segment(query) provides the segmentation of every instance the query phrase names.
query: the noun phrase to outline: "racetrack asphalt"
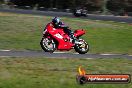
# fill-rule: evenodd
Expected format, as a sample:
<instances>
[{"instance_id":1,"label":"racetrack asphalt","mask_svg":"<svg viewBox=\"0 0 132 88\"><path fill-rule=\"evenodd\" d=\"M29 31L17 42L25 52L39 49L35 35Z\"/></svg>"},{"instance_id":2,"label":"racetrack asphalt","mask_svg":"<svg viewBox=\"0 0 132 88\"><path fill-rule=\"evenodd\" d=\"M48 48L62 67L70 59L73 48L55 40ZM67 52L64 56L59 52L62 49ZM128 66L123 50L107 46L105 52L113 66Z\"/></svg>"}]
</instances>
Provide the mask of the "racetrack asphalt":
<instances>
[{"instance_id":1,"label":"racetrack asphalt","mask_svg":"<svg viewBox=\"0 0 132 88\"><path fill-rule=\"evenodd\" d=\"M29 14L37 15L48 16L52 16L67 17L72 17L73 18L74 17L72 13L63 12L59 12L47 11L41 11L31 10L27 10L13 9L0 9L0 12L10 12L14 13ZM122 16L116 16L104 15L100 15L88 14L88 16L86 17L79 17L85 19L98 20L109 21L122 22L125 23L123 22L128 23L132 23L132 17Z\"/></svg>"},{"instance_id":2,"label":"racetrack asphalt","mask_svg":"<svg viewBox=\"0 0 132 88\"><path fill-rule=\"evenodd\" d=\"M123 55L119 54L88 54L90 53L86 54L82 54L74 53L58 52L50 53L42 51L0 51L0 57L39 57L54 58L73 58L77 59L75 58L84 59L89 59L104 58L121 58L132 59L132 55L122 54Z\"/></svg>"}]
</instances>

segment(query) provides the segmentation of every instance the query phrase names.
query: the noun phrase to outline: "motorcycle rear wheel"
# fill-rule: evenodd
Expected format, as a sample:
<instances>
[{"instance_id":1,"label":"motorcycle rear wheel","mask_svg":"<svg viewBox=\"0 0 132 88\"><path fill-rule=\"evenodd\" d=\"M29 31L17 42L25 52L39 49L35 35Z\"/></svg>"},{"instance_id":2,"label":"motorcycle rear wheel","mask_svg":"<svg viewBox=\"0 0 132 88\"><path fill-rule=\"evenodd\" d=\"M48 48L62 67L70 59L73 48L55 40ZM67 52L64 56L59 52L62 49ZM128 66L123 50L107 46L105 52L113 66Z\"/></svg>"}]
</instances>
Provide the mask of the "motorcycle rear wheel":
<instances>
[{"instance_id":1,"label":"motorcycle rear wheel","mask_svg":"<svg viewBox=\"0 0 132 88\"><path fill-rule=\"evenodd\" d=\"M80 54L84 54L88 52L89 51L89 47L88 43L83 40L84 39L79 39L79 42L83 43L81 44L75 44L74 48L76 52L78 52Z\"/></svg>"},{"instance_id":2,"label":"motorcycle rear wheel","mask_svg":"<svg viewBox=\"0 0 132 88\"><path fill-rule=\"evenodd\" d=\"M42 38L40 44L42 49L46 52L54 52L56 49L56 45L54 41L54 40L47 38Z\"/></svg>"}]
</instances>

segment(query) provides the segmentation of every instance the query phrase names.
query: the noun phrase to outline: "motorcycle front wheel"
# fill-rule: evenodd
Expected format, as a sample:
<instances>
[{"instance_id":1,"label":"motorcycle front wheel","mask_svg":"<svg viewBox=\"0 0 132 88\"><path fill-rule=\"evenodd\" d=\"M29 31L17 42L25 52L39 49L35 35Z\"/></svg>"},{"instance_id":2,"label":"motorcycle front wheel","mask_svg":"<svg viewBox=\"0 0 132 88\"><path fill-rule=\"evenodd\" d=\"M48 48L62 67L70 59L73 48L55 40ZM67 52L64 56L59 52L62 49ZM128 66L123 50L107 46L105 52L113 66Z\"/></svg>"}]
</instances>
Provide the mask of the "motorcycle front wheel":
<instances>
[{"instance_id":1,"label":"motorcycle front wheel","mask_svg":"<svg viewBox=\"0 0 132 88\"><path fill-rule=\"evenodd\" d=\"M40 44L42 49L46 52L54 52L56 49L56 45L54 41L54 40L47 38L42 38Z\"/></svg>"},{"instance_id":2,"label":"motorcycle front wheel","mask_svg":"<svg viewBox=\"0 0 132 88\"><path fill-rule=\"evenodd\" d=\"M84 54L88 52L89 51L89 47L88 43L83 40L84 39L79 39L78 41L82 43L80 44L75 44L74 48L76 52L78 52L80 54Z\"/></svg>"}]
</instances>

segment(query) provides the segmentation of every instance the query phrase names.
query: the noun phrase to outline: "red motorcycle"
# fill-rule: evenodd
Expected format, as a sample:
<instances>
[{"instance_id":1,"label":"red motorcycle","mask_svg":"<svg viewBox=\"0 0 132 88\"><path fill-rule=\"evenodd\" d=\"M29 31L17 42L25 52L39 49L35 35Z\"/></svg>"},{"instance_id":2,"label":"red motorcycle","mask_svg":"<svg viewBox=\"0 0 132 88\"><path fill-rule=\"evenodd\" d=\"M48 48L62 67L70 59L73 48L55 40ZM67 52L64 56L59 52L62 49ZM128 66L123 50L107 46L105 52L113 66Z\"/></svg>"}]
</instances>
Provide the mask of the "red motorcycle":
<instances>
[{"instance_id":1,"label":"red motorcycle","mask_svg":"<svg viewBox=\"0 0 132 88\"><path fill-rule=\"evenodd\" d=\"M88 52L89 50L89 46L84 40L79 38L81 36L86 33L85 32L83 29L76 30L74 31L74 35L77 39L79 43L75 44L70 41L72 41L70 37L62 30L64 29L56 29L51 26L50 25L49 23L44 30L43 33L43 37L40 43L42 49L46 52L54 52L56 50L66 50L68 51L74 48L76 52L78 52L80 54L84 54Z\"/></svg>"}]
</instances>

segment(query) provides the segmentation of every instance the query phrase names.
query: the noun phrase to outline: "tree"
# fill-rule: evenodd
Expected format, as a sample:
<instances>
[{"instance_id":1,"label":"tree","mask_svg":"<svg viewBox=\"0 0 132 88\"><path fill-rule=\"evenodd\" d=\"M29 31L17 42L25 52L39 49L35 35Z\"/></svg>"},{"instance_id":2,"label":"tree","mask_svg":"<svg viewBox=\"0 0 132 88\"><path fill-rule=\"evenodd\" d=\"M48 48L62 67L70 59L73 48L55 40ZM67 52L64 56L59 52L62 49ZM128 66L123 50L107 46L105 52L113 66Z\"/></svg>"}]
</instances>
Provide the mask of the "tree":
<instances>
[{"instance_id":1,"label":"tree","mask_svg":"<svg viewBox=\"0 0 132 88\"><path fill-rule=\"evenodd\" d=\"M9 1L15 4L15 5L22 6L34 6L36 4L36 0L11 0Z\"/></svg>"},{"instance_id":2,"label":"tree","mask_svg":"<svg viewBox=\"0 0 132 88\"><path fill-rule=\"evenodd\" d=\"M127 4L126 0L109 0L107 4L107 8L110 10L115 11L124 10L126 7L126 2Z\"/></svg>"},{"instance_id":3,"label":"tree","mask_svg":"<svg viewBox=\"0 0 132 88\"><path fill-rule=\"evenodd\" d=\"M126 5L126 11L128 12L132 12L132 0L127 0Z\"/></svg>"}]
</instances>

